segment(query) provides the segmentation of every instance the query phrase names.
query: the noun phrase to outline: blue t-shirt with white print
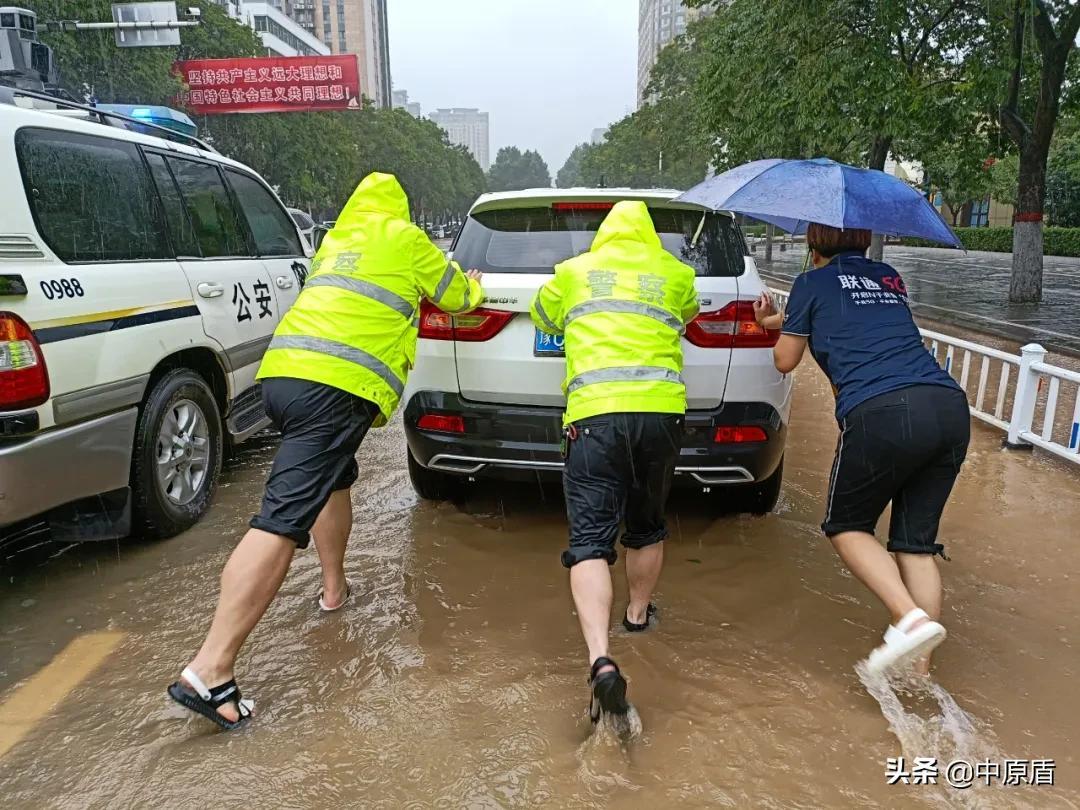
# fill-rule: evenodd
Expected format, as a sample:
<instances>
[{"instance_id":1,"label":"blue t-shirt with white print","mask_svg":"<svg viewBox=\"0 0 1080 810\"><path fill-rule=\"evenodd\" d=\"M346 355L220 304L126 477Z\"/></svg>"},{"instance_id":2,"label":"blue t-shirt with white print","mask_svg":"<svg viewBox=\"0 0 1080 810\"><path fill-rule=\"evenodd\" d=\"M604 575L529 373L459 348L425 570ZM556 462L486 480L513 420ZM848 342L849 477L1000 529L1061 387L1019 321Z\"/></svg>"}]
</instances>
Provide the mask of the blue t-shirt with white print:
<instances>
[{"instance_id":1,"label":"blue t-shirt with white print","mask_svg":"<svg viewBox=\"0 0 1080 810\"><path fill-rule=\"evenodd\" d=\"M887 264L871 261L856 251L837 254L827 265L802 274L793 283L782 328L783 333L807 337L810 351L831 382L836 393L836 418L841 421L857 405L876 396L913 385L941 385L959 389L958 385L927 350L909 309L905 285L896 270Z\"/></svg>"}]
</instances>

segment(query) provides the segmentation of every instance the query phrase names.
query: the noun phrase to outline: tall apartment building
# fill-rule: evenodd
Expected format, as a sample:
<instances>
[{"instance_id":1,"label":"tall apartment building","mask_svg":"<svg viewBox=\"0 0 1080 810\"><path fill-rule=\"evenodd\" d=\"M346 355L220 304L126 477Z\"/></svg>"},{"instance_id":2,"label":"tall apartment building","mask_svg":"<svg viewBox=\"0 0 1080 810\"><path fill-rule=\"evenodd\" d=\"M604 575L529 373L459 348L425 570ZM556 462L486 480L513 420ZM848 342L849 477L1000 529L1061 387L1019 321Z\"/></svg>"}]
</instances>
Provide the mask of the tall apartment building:
<instances>
[{"instance_id":1,"label":"tall apartment building","mask_svg":"<svg viewBox=\"0 0 1080 810\"><path fill-rule=\"evenodd\" d=\"M451 143L465 146L474 157L482 169L486 172L490 165L489 140L489 114L474 108L440 108L430 113L428 117L447 132Z\"/></svg>"},{"instance_id":2,"label":"tall apartment building","mask_svg":"<svg viewBox=\"0 0 1080 810\"><path fill-rule=\"evenodd\" d=\"M312 5L313 33L327 45L333 54L357 54L359 63L361 93L380 107L390 107L392 102L388 35L387 0L289 0L292 6Z\"/></svg>"},{"instance_id":3,"label":"tall apartment building","mask_svg":"<svg viewBox=\"0 0 1080 810\"><path fill-rule=\"evenodd\" d=\"M416 118L420 118L422 114L421 111L421 105L417 102L410 102L407 90L399 89L401 90L393 90L392 97L392 105L395 109L399 108L404 109L411 115Z\"/></svg>"},{"instance_id":4,"label":"tall apartment building","mask_svg":"<svg viewBox=\"0 0 1080 810\"><path fill-rule=\"evenodd\" d=\"M689 23L709 13L710 9L694 9L686 8L681 0L639 0L638 53L637 88L637 103L639 107L643 104L652 69L663 47L685 32Z\"/></svg>"}]
</instances>

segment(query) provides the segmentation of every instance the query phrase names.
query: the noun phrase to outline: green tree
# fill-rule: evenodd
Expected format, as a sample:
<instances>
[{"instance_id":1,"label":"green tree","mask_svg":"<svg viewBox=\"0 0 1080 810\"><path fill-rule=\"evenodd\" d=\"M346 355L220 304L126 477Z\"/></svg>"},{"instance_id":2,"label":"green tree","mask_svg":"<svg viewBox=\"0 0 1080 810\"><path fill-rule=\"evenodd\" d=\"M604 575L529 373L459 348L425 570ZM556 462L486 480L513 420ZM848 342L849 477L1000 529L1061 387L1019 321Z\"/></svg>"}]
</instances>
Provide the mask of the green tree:
<instances>
[{"instance_id":1,"label":"green tree","mask_svg":"<svg viewBox=\"0 0 1080 810\"><path fill-rule=\"evenodd\" d=\"M562 189L585 185L582 170L582 164L585 157L594 147L589 143L582 143L574 147L563 166L556 175L556 186Z\"/></svg>"},{"instance_id":2,"label":"green tree","mask_svg":"<svg viewBox=\"0 0 1080 810\"><path fill-rule=\"evenodd\" d=\"M522 151L514 146L500 148L494 163L489 170L487 180L489 188L494 191L520 190L530 188L546 188L551 186L551 178L547 165L537 151L530 150Z\"/></svg>"},{"instance_id":3,"label":"green tree","mask_svg":"<svg viewBox=\"0 0 1080 810\"><path fill-rule=\"evenodd\" d=\"M979 35L984 0L770 0L736 0L718 6L715 14L690 27L690 58L700 64L688 73L694 83L691 91L702 107L700 117L718 169L759 158L825 156L881 170L889 153L919 158L931 146L945 139L971 119L978 96L968 90L966 57ZM691 0L694 5L712 5L715 0Z\"/></svg>"},{"instance_id":4,"label":"green tree","mask_svg":"<svg viewBox=\"0 0 1080 810\"><path fill-rule=\"evenodd\" d=\"M1004 14L999 4L991 8L990 24L1008 33L1007 47L1009 71L999 115L1001 126L1019 148L1019 168L1009 300L1014 303L1037 302L1041 300L1043 273L1043 240L1042 223L1047 197L1047 163L1064 93L1076 92L1075 81L1068 83L1070 60L1075 64L1076 39L1080 28L1080 5L1074 0L1013 0ZM1033 38L1037 59L1029 57Z\"/></svg>"},{"instance_id":5,"label":"green tree","mask_svg":"<svg viewBox=\"0 0 1080 810\"><path fill-rule=\"evenodd\" d=\"M1063 122L1051 148L1048 160L1046 212L1049 224L1064 227L1080 227L1080 118Z\"/></svg>"}]
</instances>

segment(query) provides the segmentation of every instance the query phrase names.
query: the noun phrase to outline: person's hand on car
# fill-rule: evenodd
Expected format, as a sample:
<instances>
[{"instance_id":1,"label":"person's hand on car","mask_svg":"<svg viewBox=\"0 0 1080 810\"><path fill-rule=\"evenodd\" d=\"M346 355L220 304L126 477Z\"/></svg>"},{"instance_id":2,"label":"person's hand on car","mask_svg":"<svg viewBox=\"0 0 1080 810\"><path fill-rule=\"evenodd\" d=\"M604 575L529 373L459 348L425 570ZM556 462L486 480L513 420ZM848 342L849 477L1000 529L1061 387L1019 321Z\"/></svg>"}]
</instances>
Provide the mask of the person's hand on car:
<instances>
[{"instance_id":1,"label":"person's hand on car","mask_svg":"<svg viewBox=\"0 0 1080 810\"><path fill-rule=\"evenodd\" d=\"M471 280L481 281L483 273L479 270L475 269L471 269L466 272L466 277Z\"/></svg>"},{"instance_id":2,"label":"person's hand on car","mask_svg":"<svg viewBox=\"0 0 1080 810\"><path fill-rule=\"evenodd\" d=\"M779 314L771 297L768 292L763 292L758 299L753 302L753 308L756 320L759 325L763 325L765 319L775 315Z\"/></svg>"}]
</instances>

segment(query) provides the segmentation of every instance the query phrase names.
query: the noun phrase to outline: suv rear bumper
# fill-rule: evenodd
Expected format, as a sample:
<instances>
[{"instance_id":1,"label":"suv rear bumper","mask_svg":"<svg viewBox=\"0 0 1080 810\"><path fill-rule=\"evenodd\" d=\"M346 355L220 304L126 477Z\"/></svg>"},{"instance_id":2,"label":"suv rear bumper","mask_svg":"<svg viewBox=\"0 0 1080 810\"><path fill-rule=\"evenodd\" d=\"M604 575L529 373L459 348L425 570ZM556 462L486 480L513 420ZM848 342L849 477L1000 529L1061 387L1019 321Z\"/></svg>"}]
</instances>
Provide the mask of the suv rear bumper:
<instances>
[{"instance_id":1,"label":"suv rear bumper","mask_svg":"<svg viewBox=\"0 0 1080 810\"><path fill-rule=\"evenodd\" d=\"M560 453L562 408L504 405L470 402L456 394L432 391L418 391L409 399L404 411L404 425L409 450L419 464L433 470L465 476L502 478L513 480L535 480L537 475L559 476L564 464ZM687 411L684 441L676 471L675 485L720 486L764 481L777 469L784 451L787 427L772 404L756 402L730 402L711 410ZM712 439L716 426L749 425L761 427L769 438L766 442L741 444L716 444ZM417 426L420 417L429 413L463 416L466 433L456 434L420 430Z\"/></svg>"},{"instance_id":2,"label":"suv rear bumper","mask_svg":"<svg viewBox=\"0 0 1080 810\"><path fill-rule=\"evenodd\" d=\"M0 444L0 527L39 515L61 505L87 497L127 487L130 474L132 444L139 410L131 409L74 425L54 429L7 444Z\"/></svg>"}]
</instances>

